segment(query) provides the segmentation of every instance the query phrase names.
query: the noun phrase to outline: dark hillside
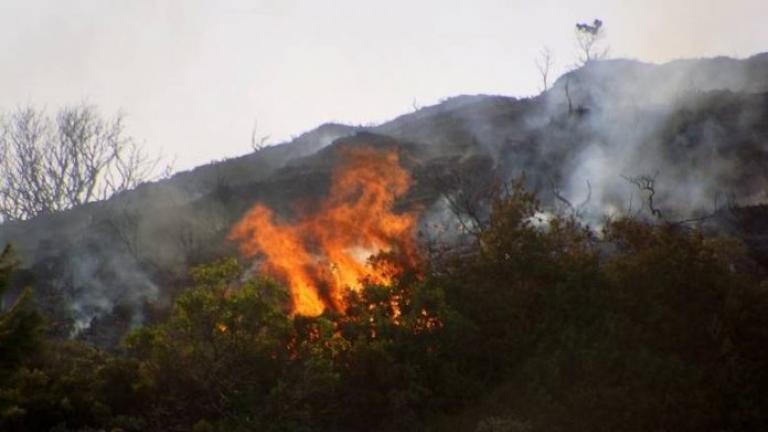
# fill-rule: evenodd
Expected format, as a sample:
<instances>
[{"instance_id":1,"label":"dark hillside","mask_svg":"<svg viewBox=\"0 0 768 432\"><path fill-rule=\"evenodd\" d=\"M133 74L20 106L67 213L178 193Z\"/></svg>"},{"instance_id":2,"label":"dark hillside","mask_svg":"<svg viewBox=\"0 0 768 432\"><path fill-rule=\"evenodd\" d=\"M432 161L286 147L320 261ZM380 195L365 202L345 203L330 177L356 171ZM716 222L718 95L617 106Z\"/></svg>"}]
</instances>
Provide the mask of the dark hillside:
<instances>
[{"instance_id":1,"label":"dark hillside","mask_svg":"<svg viewBox=\"0 0 768 432\"><path fill-rule=\"evenodd\" d=\"M529 188L538 193L546 209L582 203L578 211L586 221L599 225L604 216L631 213L652 219L641 192L622 177L654 175L657 205L669 221L703 216L714 212L735 211L735 217L707 219L743 236L758 255L766 252L765 234L755 215L759 208L739 209L768 202L768 53L743 60L724 58L677 61L657 66L623 59L597 62L562 76L547 93L528 99L480 95L454 97L369 129L328 123L285 143L239 157L202 166L103 201L54 215L0 226L0 241L13 243L23 263L24 282L34 281L44 308L58 318L60 335L68 335L92 327L86 334L104 345L114 344L125 329L155 315L154 306L166 304L177 294L168 288L183 278L189 267L235 251L226 238L230 228L254 202L263 202L290 217L295 202L322 197L327 189L336 149L347 145L396 148L417 182L400 207L422 206L430 216L446 212L445 196L459 196L495 177L507 180L524 174Z\"/></svg>"}]
</instances>

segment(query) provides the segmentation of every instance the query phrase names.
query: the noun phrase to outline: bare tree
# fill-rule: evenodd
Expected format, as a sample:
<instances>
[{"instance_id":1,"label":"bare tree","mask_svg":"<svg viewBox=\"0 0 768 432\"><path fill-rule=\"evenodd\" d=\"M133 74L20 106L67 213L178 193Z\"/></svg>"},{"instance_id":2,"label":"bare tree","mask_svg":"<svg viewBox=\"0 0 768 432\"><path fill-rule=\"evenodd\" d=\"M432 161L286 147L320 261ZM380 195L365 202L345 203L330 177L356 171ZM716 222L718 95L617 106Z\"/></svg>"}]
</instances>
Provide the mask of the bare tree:
<instances>
[{"instance_id":1,"label":"bare tree","mask_svg":"<svg viewBox=\"0 0 768 432\"><path fill-rule=\"evenodd\" d=\"M555 198L556 199L566 206L572 216L577 217L581 217L591 200L592 194L592 189L590 181L586 179L586 186L587 194L585 198L582 202L575 205L568 199L563 196L560 189L554 180L550 180L550 184L552 192Z\"/></svg>"},{"instance_id":2,"label":"bare tree","mask_svg":"<svg viewBox=\"0 0 768 432\"><path fill-rule=\"evenodd\" d=\"M648 207L652 215L670 225L682 225L692 223L701 223L713 218L723 209L732 210L735 206L732 195L722 206L720 203L720 194L718 191L713 197L713 207L711 212L703 214L694 215L687 218L674 220L669 218L669 214L663 215L661 210L656 205L654 199L656 192L656 182L659 172L657 171L652 175L645 174L632 177L621 175L624 179L636 187L642 193L647 194ZM632 194L630 194L630 201L627 213L632 214ZM636 213L637 214L642 210L639 208Z\"/></svg>"},{"instance_id":3,"label":"bare tree","mask_svg":"<svg viewBox=\"0 0 768 432\"><path fill-rule=\"evenodd\" d=\"M124 135L123 117L119 115L112 119L102 118L96 108L90 105L82 104L61 109L53 119L42 110L31 107L20 108L0 120L0 216L4 220L21 220L66 209L89 202L106 199L112 195L135 187L155 174L160 159L149 157L134 140Z\"/></svg>"},{"instance_id":4,"label":"bare tree","mask_svg":"<svg viewBox=\"0 0 768 432\"><path fill-rule=\"evenodd\" d=\"M118 201L115 205L111 206L103 219L97 222L103 224L102 227L109 230L116 242L131 257L138 263L142 262L143 251L142 246L142 238L140 234L140 230L142 222L141 214L139 208L128 203Z\"/></svg>"},{"instance_id":5,"label":"bare tree","mask_svg":"<svg viewBox=\"0 0 768 432\"><path fill-rule=\"evenodd\" d=\"M656 190L655 182L658 175L658 170L653 176L647 174L630 177L622 175L625 180L637 187L640 192L647 193L648 205L650 210L653 215L660 219L662 218L662 211L656 207L654 201Z\"/></svg>"},{"instance_id":6,"label":"bare tree","mask_svg":"<svg viewBox=\"0 0 768 432\"><path fill-rule=\"evenodd\" d=\"M255 119L251 134L251 146L254 152L257 152L267 147L269 139L270 139L270 135L262 135L258 134L258 120Z\"/></svg>"},{"instance_id":7,"label":"bare tree","mask_svg":"<svg viewBox=\"0 0 768 432\"><path fill-rule=\"evenodd\" d=\"M608 52L607 48L602 47L601 43L604 38L604 30L603 23L600 19L595 19L592 24L582 23L576 24L576 39L579 51L578 56L578 65L581 66L593 61L601 59L606 57Z\"/></svg>"},{"instance_id":8,"label":"bare tree","mask_svg":"<svg viewBox=\"0 0 768 432\"><path fill-rule=\"evenodd\" d=\"M432 174L430 180L432 186L443 198L447 204L448 208L456 219L462 232L476 237L487 224L488 209L493 198L498 195L500 184L494 172L492 167L486 166L484 160L467 160L462 165ZM478 175L479 171L486 174Z\"/></svg>"},{"instance_id":9,"label":"bare tree","mask_svg":"<svg viewBox=\"0 0 768 432\"><path fill-rule=\"evenodd\" d=\"M554 64L554 59L551 50L547 47L543 47L539 53L539 56L536 58L535 63L540 75L542 82L542 91L544 92L549 89L549 83L551 71Z\"/></svg>"}]
</instances>

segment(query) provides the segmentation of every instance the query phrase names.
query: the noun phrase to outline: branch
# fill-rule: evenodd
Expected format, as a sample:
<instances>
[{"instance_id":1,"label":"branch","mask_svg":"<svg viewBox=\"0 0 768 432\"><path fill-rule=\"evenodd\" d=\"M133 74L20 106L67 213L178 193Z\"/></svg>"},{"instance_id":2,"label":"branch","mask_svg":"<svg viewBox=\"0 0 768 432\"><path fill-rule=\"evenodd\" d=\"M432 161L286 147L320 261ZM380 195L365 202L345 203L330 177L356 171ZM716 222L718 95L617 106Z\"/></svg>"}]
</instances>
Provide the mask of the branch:
<instances>
[{"instance_id":1,"label":"branch","mask_svg":"<svg viewBox=\"0 0 768 432\"><path fill-rule=\"evenodd\" d=\"M0 122L0 214L3 220L27 219L39 215L60 211L92 201L106 199L115 194L134 187L150 178L155 171L159 158L151 158L131 138L124 135L122 115L118 115L113 119L103 119L93 106L82 104L61 109L53 119L42 111L32 107L20 108Z\"/></svg>"},{"instance_id":2,"label":"branch","mask_svg":"<svg viewBox=\"0 0 768 432\"><path fill-rule=\"evenodd\" d=\"M540 50L539 56L535 61L536 66L542 79L543 87L542 91L545 92L549 89L549 78L551 70L553 64L552 51L547 47L545 47Z\"/></svg>"},{"instance_id":3,"label":"branch","mask_svg":"<svg viewBox=\"0 0 768 432\"><path fill-rule=\"evenodd\" d=\"M621 177L638 188L642 192L648 192L648 202L649 208L652 214L653 215L660 219L662 218L662 213L660 209L656 208L654 203L655 189L655 182L658 175L658 170L653 176L647 175L642 175L630 177L621 174Z\"/></svg>"}]
</instances>

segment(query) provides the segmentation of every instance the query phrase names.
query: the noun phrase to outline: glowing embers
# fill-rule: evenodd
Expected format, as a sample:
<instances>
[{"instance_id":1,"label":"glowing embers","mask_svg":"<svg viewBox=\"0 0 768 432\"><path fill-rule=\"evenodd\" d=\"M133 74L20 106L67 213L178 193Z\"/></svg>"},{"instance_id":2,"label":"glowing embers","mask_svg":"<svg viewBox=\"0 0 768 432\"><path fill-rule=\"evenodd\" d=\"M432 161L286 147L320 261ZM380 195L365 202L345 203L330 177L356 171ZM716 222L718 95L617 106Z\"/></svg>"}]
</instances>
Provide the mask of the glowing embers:
<instances>
[{"instance_id":1,"label":"glowing embers","mask_svg":"<svg viewBox=\"0 0 768 432\"><path fill-rule=\"evenodd\" d=\"M416 213L394 213L393 208L396 198L406 193L412 181L408 172L400 166L398 154L394 151L378 151L371 148L340 149L340 162L333 172L329 194L314 211L299 215L294 222L278 221L272 210L261 204L256 204L232 230L230 238L239 242L241 251L245 256L262 258L261 270L286 283L291 292L294 313L311 316L319 315L327 308L344 311L344 289L359 289L362 280L377 283L388 283L396 270L385 265L373 266L368 261L371 256L397 248L398 254L413 264L416 259L414 231L417 219Z\"/></svg>"}]
</instances>

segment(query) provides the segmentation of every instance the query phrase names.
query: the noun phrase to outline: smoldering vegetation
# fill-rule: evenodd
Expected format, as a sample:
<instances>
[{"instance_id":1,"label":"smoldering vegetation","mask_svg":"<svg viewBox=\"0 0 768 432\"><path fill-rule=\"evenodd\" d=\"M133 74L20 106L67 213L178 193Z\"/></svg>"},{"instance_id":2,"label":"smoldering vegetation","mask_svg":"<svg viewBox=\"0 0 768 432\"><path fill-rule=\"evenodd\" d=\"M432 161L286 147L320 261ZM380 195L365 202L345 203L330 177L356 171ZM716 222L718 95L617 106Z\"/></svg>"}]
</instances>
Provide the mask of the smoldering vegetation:
<instances>
[{"instance_id":1,"label":"smoldering vegetation","mask_svg":"<svg viewBox=\"0 0 768 432\"><path fill-rule=\"evenodd\" d=\"M363 145L397 148L416 182L400 207L419 206L425 210L421 224L423 239L459 238L487 217L485 193L493 183L523 176L527 187L538 194L545 209L566 210L595 225L622 214L674 222L695 219L744 237L756 252L765 249L760 232L768 232L759 222L745 224L768 198L768 53L741 60L724 58L678 61L659 66L626 60L598 61L563 75L546 93L525 99L496 96L458 96L371 128L327 124L290 142L266 148L238 158L215 162L160 182L146 184L106 201L82 206L63 213L1 225L0 241L14 244L24 269L17 276L17 287L34 284L40 306L55 318L59 335L83 337L104 346L114 345L126 330L152 317L177 294L164 287L181 286L189 267L235 251L226 239L229 229L256 200L288 216L293 211L292 203L321 196L326 192L336 147ZM652 191L632 180L652 179ZM654 210L648 204L651 191Z\"/></svg>"},{"instance_id":2,"label":"smoldering vegetation","mask_svg":"<svg viewBox=\"0 0 768 432\"><path fill-rule=\"evenodd\" d=\"M66 211L21 222L6 222L0 229L0 242L12 244L22 268L15 276L15 289L7 294L9 302L24 286L35 285L39 306L52 318L54 334L64 337L82 337L104 346L113 346L131 328L152 316L153 310L165 308L175 293L161 290L157 286L173 286L182 279L190 266L218 257L234 249L223 241L230 227L248 204L235 202L234 191L264 181L289 161L312 153L354 129L345 126L329 124L300 136L289 144L266 148L244 157L217 162L178 174L169 179L141 185L134 190L120 194L107 201L92 203Z\"/></svg>"}]
</instances>

